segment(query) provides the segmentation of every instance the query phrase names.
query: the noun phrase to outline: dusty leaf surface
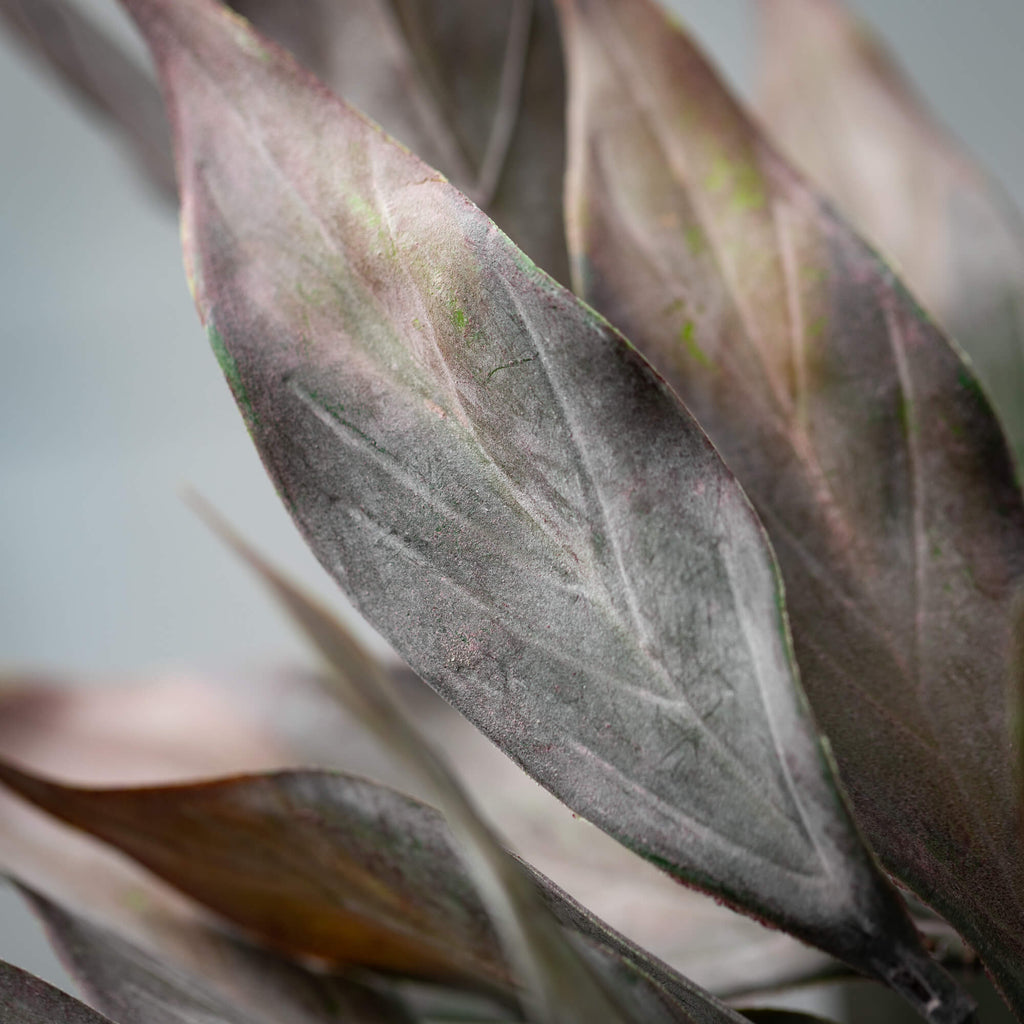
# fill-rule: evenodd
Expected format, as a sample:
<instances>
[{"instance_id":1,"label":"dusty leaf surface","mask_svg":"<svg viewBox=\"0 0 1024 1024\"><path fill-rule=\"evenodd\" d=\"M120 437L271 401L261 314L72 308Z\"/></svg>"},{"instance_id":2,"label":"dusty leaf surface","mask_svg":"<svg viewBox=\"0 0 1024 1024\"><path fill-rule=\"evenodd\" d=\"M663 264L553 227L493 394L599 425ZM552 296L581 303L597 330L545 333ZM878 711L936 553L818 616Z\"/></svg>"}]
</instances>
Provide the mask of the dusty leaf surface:
<instances>
[{"instance_id":1,"label":"dusty leaf surface","mask_svg":"<svg viewBox=\"0 0 1024 1024\"><path fill-rule=\"evenodd\" d=\"M209 2L139 2L130 5L155 50L176 125L188 267L199 309L264 461L314 549L366 614L416 670L566 803L659 864L863 964L917 957L912 930L849 824L796 684L774 561L746 498L692 419L623 338L539 271L451 186L353 112L321 91L281 54ZM879 929L903 951L874 946Z\"/></svg>"},{"instance_id":2,"label":"dusty leaf surface","mask_svg":"<svg viewBox=\"0 0 1024 1024\"><path fill-rule=\"evenodd\" d=\"M894 259L905 281L970 357L1001 418L1020 466L1024 457L1024 228L1019 213L1003 190L938 123L878 38L835 0L761 0L765 33L761 110L775 139L867 236Z\"/></svg>"},{"instance_id":3,"label":"dusty leaf surface","mask_svg":"<svg viewBox=\"0 0 1024 1024\"><path fill-rule=\"evenodd\" d=\"M1006 440L971 371L881 261L765 142L690 42L652 2L565 1L571 83L569 201L570 242L582 294L626 330L678 390L753 498L781 561L801 676L867 834L886 866L962 929L1006 988L1021 992L1021 918L1024 895L1014 755L1008 721L1012 612L1024 571L1024 513Z\"/></svg>"}]
</instances>

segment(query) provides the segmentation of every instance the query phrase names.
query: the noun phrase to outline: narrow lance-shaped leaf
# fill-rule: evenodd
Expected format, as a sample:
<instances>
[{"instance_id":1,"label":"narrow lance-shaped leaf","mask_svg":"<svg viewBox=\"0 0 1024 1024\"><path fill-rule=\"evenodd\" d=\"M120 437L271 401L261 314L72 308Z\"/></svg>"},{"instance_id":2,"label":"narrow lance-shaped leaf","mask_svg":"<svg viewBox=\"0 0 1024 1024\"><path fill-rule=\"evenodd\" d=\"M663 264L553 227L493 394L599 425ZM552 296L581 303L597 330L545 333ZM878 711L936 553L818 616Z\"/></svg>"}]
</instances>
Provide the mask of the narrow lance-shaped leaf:
<instances>
[{"instance_id":1,"label":"narrow lance-shaped leaf","mask_svg":"<svg viewBox=\"0 0 1024 1024\"><path fill-rule=\"evenodd\" d=\"M511 980L485 912L458 855L458 847L439 813L387 787L346 775L317 772L291 772L172 787L97 790L64 785L0 764L0 778L10 789L59 818L115 846L194 899L289 954L313 956L330 963L354 963L411 976L476 984L507 991ZM654 1007L648 1020L734 1022L735 1015L662 963L639 950L586 911L543 876L527 867L545 904L564 927L583 937L605 972L620 975L635 994Z\"/></svg>"},{"instance_id":2,"label":"narrow lance-shaped leaf","mask_svg":"<svg viewBox=\"0 0 1024 1024\"><path fill-rule=\"evenodd\" d=\"M520 998L530 1020L542 1024L568 1024L599 1020L621 1024L651 1020L649 1009L635 1000L636 991L620 991L622 976L597 973L558 926L527 871L504 849L436 748L420 734L394 697L391 678L338 618L268 563L205 504L197 506L209 522L258 575L331 668L332 690L393 755L426 781L459 842L463 860L501 940L504 952L525 990ZM635 978L626 978L630 988L644 990ZM716 1019L714 1012L697 1020Z\"/></svg>"},{"instance_id":3,"label":"narrow lance-shaped leaf","mask_svg":"<svg viewBox=\"0 0 1024 1024\"><path fill-rule=\"evenodd\" d=\"M570 240L582 294L627 330L678 390L738 475L761 513L782 564L799 665L814 709L835 751L856 811L886 866L960 927L1020 1007L1024 1008L1024 884L1013 755L1007 720L1011 606L1024 578L1024 513L1005 439L972 373L886 267L767 145L683 33L646 0L564 0L571 80L569 202Z\"/></svg>"},{"instance_id":4,"label":"narrow lance-shaped leaf","mask_svg":"<svg viewBox=\"0 0 1024 1024\"><path fill-rule=\"evenodd\" d=\"M129 3L156 53L177 132L187 266L198 308L266 465L315 552L365 614L418 672L557 796L646 857L880 976L910 978L948 1013L948 980L921 951L901 904L864 849L838 794L795 678L776 566L756 514L700 429L650 367L611 327L543 274L450 185L343 104L324 93L293 63L207 0Z\"/></svg>"},{"instance_id":5,"label":"narrow lance-shaped leaf","mask_svg":"<svg viewBox=\"0 0 1024 1024\"><path fill-rule=\"evenodd\" d=\"M936 122L881 42L835 0L760 0L765 28L762 109L769 127L782 146L865 233L895 259L908 284L970 356L1003 421L1020 465L1024 464L1024 227L1008 196Z\"/></svg>"},{"instance_id":6,"label":"narrow lance-shaped leaf","mask_svg":"<svg viewBox=\"0 0 1024 1024\"><path fill-rule=\"evenodd\" d=\"M4 961L0 961L0 1006L5 1024L95 1024L111 1024L109 1019L60 990L29 973Z\"/></svg>"},{"instance_id":7,"label":"narrow lance-shaped leaf","mask_svg":"<svg viewBox=\"0 0 1024 1024\"><path fill-rule=\"evenodd\" d=\"M19 887L47 928L52 943L85 990L89 999L119 1024L278 1024L286 1019L290 1024L413 1024L413 1019L398 1002L348 980L323 979L209 930L192 932L187 938L196 943L194 970L185 968L33 890ZM217 986L226 976L235 983L232 989Z\"/></svg>"}]
</instances>

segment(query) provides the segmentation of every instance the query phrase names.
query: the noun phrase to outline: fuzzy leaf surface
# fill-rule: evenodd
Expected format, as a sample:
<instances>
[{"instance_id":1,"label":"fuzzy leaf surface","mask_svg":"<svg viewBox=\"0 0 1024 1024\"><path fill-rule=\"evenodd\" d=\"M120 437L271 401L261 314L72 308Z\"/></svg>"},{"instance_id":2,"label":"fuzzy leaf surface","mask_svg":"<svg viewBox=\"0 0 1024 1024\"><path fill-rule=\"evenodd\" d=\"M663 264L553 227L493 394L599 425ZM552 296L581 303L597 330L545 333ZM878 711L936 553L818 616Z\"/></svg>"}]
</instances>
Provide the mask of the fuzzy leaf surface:
<instances>
[{"instance_id":1,"label":"fuzzy leaf surface","mask_svg":"<svg viewBox=\"0 0 1024 1024\"><path fill-rule=\"evenodd\" d=\"M0 961L0 1007L6 1024L111 1024L108 1018L60 990L29 973L4 961Z\"/></svg>"},{"instance_id":2,"label":"fuzzy leaf surface","mask_svg":"<svg viewBox=\"0 0 1024 1024\"><path fill-rule=\"evenodd\" d=\"M535 262L563 283L569 281L560 192L564 167L564 72L553 0L378 0L306 0L301 9L286 0L236 0L230 5L251 20L262 33L284 45L337 94L375 120L481 206Z\"/></svg>"},{"instance_id":3,"label":"fuzzy leaf surface","mask_svg":"<svg viewBox=\"0 0 1024 1024\"><path fill-rule=\"evenodd\" d=\"M801 676L867 835L888 868L962 929L1006 986L1021 987L1024 888L1014 756L1008 724L1012 608L1024 575L1024 512L1006 440L971 371L879 259L766 143L683 33L654 4L638 0L565 0L571 82L569 201L570 241L582 294L627 331L681 394L753 498L781 561Z\"/></svg>"},{"instance_id":4,"label":"fuzzy leaf surface","mask_svg":"<svg viewBox=\"0 0 1024 1024\"><path fill-rule=\"evenodd\" d=\"M291 772L161 788L89 789L62 785L0 764L0 776L9 788L42 809L128 854L162 879L278 948L335 962L356 963L414 976L476 983L507 992L511 983L501 950L448 827L439 812L384 786L339 773ZM734 1024L735 1014L664 964L641 951L581 907L546 878L526 867L548 909L567 931L581 937L586 958L648 1008L646 1019L701 1024Z\"/></svg>"},{"instance_id":5,"label":"fuzzy leaf surface","mask_svg":"<svg viewBox=\"0 0 1024 1024\"><path fill-rule=\"evenodd\" d=\"M879 39L835 0L761 0L765 34L761 106L767 125L783 148L869 237L894 258L908 284L971 358L979 378L991 396L1013 446L1019 466L1024 464L1024 227L1012 201L936 121Z\"/></svg>"},{"instance_id":6,"label":"fuzzy leaf surface","mask_svg":"<svg viewBox=\"0 0 1024 1024\"><path fill-rule=\"evenodd\" d=\"M775 562L749 503L695 422L649 366L612 328L544 275L451 186L344 105L325 95L291 62L205 0L173 4L133 0L130 5L156 52L177 131L187 264L200 312L264 461L314 550L365 614L422 676L567 804L658 864L858 962L902 957L874 942L879 931L911 950L914 932L849 822L795 679Z\"/></svg>"},{"instance_id":7,"label":"fuzzy leaf surface","mask_svg":"<svg viewBox=\"0 0 1024 1024\"><path fill-rule=\"evenodd\" d=\"M564 75L553 0L404 0L308 0L235 0L229 5L253 22L260 31L287 48L331 89L357 106L444 174L486 210L532 258L560 281L569 281L561 199L564 158ZM77 4L68 0L0 0L0 16L22 42L44 60L68 89L109 119L119 130L157 186L172 197L176 189L167 128L155 85L122 45L93 23Z\"/></svg>"}]
</instances>

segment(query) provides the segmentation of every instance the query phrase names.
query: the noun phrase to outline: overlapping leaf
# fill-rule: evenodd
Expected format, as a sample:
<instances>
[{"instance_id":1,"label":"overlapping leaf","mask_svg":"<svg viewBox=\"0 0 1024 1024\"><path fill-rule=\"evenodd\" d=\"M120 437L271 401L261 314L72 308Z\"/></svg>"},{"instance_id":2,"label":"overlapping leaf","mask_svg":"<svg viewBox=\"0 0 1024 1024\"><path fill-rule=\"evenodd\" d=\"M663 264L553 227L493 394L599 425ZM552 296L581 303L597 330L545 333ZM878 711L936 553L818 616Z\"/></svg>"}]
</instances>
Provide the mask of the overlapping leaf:
<instances>
[{"instance_id":1,"label":"overlapping leaf","mask_svg":"<svg viewBox=\"0 0 1024 1024\"><path fill-rule=\"evenodd\" d=\"M509 990L510 981L499 946L445 823L436 811L379 785L340 774L297 772L163 788L90 790L59 785L0 764L0 775L10 787L40 807L127 853L165 880L232 921L291 954L313 955L331 962L355 963L434 980L454 980ZM649 1020L731 1022L736 1017L685 980L613 932L537 873L532 874L539 891L557 920L586 941L587 956L650 1008Z\"/></svg>"},{"instance_id":2,"label":"overlapping leaf","mask_svg":"<svg viewBox=\"0 0 1024 1024\"><path fill-rule=\"evenodd\" d=\"M837 754L842 776L870 838L888 867L961 928L1017 1002L1024 998L1024 860L1021 856L1017 788L1008 722L1012 607L1024 577L1024 512L1005 439L970 370L885 267L763 140L697 51L654 4L638 0L564 0L571 80L569 199L570 240L582 294L624 327L680 392L755 501L781 560L799 664L812 704Z\"/></svg>"},{"instance_id":3,"label":"overlapping leaf","mask_svg":"<svg viewBox=\"0 0 1024 1024\"><path fill-rule=\"evenodd\" d=\"M569 279L560 199L564 164L564 73L552 0L381 0L309 0L300 8L283 0L236 0L230 5L250 19L260 31L284 45L331 88L381 125L478 203L535 262L562 282Z\"/></svg>"},{"instance_id":4,"label":"overlapping leaf","mask_svg":"<svg viewBox=\"0 0 1024 1024\"><path fill-rule=\"evenodd\" d=\"M895 259L908 284L969 354L1004 423L1020 464L1024 458L1024 237L1020 217L1007 196L938 125L880 42L835 0L761 0L766 30L762 106L766 121L779 142L861 228Z\"/></svg>"},{"instance_id":5,"label":"overlapping leaf","mask_svg":"<svg viewBox=\"0 0 1024 1024\"><path fill-rule=\"evenodd\" d=\"M62 1024L111 1024L109 1019L58 989L13 965L0 961L0 1006L3 1010L6 1024L53 1024L59 1020Z\"/></svg>"},{"instance_id":6,"label":"overlapping leaf","mask_svg":"<svg viewBox=\"0 0 1024 1024\"><path fill-rule=\"evenodd\" d=\"M189 944L187 968L133 942L116 932L31 890L22 890L46 925L53 943L94 1004L121 1024L275 1024L286 1019L291 1024L412 1024L412 1018L398 1002L355 982L318 976L207 929L189 928L176 938L180 945Z\"/></svg>"},{"instance_id":7,"label":"overlapping leaf","mask_svg":"<svg viewBox=\"0 0 1024 1024\"><path fill-rule=\"evenodd\" d=\"M564 163L564 74L552 0L393 0L246 0L236 0L230 5L287 48L336 92L346 97L469 194L540 265L562 282L569 279L561 207L561 188ZM114 122L162 191L174 194L174 175L166 127L155 86L122 47L70 0L0 0L0 14L27 45L39 53L71 89Z\"/></svg>"},{"instance_id":8,"label":"overlapping leaf","mask_svg":"<svg viewBox=\"0 0 1024 1024\"><path fill-rule=\"evenodd\" d=\"M265 462L319 558L413 667L552 791L645 856L879 974L932 972L894 895L872 866L837 795L794 676L774 561L746 498L674 395L618 334L545 276L452 187L352 111L324 94L291 62L209 2L130 2L156 54L176 125L189 277L209 334Z\"/></svg>"},{"instance_id":9,"label":"overlapping leaf","mask_svg":"<svg viewBox=\"0 0 1024 1024\"><path fill-rule=\"evenodd\" d=\"M199 510L258 576L321 655L330 670L330 685L350 711L402 762L426 781L458 839L463 861L501 941L503 952L523 989L520 1000L530 1020L540 1024L583 1024L598 1019L612 1024L683 1019L690 1024L721 1019L716 1007L686 986L687 995L697 995L698 1012L694 1018L662 999L635 970L596 971L571 934L562 930L538 891L536 881L502 846L439 751L426 740L401 707L392 690L392 680L346 626L331 611L294 584L235 533L210 507L199 501Z\"/></svg>"}]
</instances>

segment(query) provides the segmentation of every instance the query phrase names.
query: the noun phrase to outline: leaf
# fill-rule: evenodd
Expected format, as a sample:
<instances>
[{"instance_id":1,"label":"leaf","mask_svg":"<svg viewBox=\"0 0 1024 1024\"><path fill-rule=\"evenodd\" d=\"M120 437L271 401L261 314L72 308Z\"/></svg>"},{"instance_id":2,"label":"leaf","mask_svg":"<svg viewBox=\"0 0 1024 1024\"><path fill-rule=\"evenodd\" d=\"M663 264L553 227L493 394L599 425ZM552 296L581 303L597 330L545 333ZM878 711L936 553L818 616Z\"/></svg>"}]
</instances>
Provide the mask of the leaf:
<instances>
[{"instance_id":1,"label":"leaf","mask_svg":"<svg viewBox=\"0 0 1024 1024\"><path fill-rule=\"evenodd\" d=\"M231 4L262 32L286 47L339 95L366 113L485 209L531 258L560 281L569 281L561 207L561 193L564 164L564 73L553 0L422 0L309 0L299 9L283 0L236 0Z\"/></svg>"},{"instance_id":2,"label":"leaf","mask_svg":"<svg viewBox=\"0 0 1024 1024\"><path fill-rule=\"evenodd\" d=\"M473 197L532 258L562 282L569 279L560 194L564 164L564 72L552 0L416 0L307 0L299 6L289 0L236 0L230 5L287 48L340 96L345 96ZM176 184L165 121L155 86L127 52L66 0L0 0L0 14L24 43L37 52L72 92L77 93L116 125L159 188L173 197Z\"/></svg>"},{"instance_id":3,"label":"leaf","mask_svg":"<svg viewBox=\"0 0 1024 1024\"><path fill-rule=\"evenodd\" d=\"M835 0L761 0L765 31L762 107L768 126L783 147L866 234L895 259L908 284L969 354L1012 442L1019 466L1024 458L1024 228L1011 200L937 122L878 39Z\"/></svg>"},{"instance_id":4,"label":"leaf","mask_svg":"<svg viewBox=\"0 0 1024 1024\"><path fill-rule=\"evenodd\" d=\"M570 243L583 296L620 324L678 390L750 494L771 536L782 567L797 656L814 711L832 745L859 820L885 865L963 931L1007 989L1024 995L1023 869L1008 715L1010 609L1024 572L1024 512L1004 437L970 370L882 263L769 147L683 34L650 2L563 2L571 81L569 200Z\"/></svg>"},{"instance_id":5,"label":"leaf","mask_svg":"<svg viewBox=\"0 0 1024 1024\"><path fill-rule=\"evenodd\" d=\"M484 978L501 985L509 981L490 928L470 883L459 873L437 872L456 854L435 812L371 783L330 774L288 773L169 788L92 790L62 787L2 766L0 777L16 792L69 823L111 843L184 892L282 949L337 962L350 962L440 980Z\"/></svg>"},{"instance_id":6,"label":"leaf","mask_svg":"<svg viewBox=\"0 0 1024 1024\"><path fill-rule=\"evenodd\" d=\"M141 167L164 194L173 196L175 192L172 157L166 120L156 86L123 48L92 22L77 5L66 0L0 0L0 18L19 39L54 71L68 89L113 123L130 144Z\"/></svg>"},{"instance_id":7,"label":"leaf","mask_svg":"<svg viewBox=\"0 0 1024 1024\"><path fill-rule=\"evenodd\" d=\"M5 1024L53 1024L58 1021L62 1024L112 1024L108 1019L67 994L17 967L0 960L0 1007L3 1011Z\"/></svg>"},{"instance_id":8,"label":"leaf","mask_svg":"<svg viewBox=\"0 0 1024 1024\"><path fill-rule=\"evenodd\" d=\"M505 955L526 990L523 1004L529 1018L540 1023L600 1020L615 1024L653 1020L651 1001L642 999L647 987L635 972L596 973L568 936L560 930L539 894L534 879L502 846L440 754L413 725L395 698L390 678L340 619L284 576L245 542L211 507L197 498L193 503L210 524L260 578L331 668L331 681L342 702L401 760L428 782L461 847L462 858L500 938ZM708 1000L698 999L701 1019L718 1017Z\"/></svg>"},{"instance_id":9,"label":"leaf","mask_svg":"<svg viewBox=\"0 0 1024 1024\"><path fill-rule=\"evenodd\" d=\"M116 847L192 897L279 948L333 962L354 962L411 974L438 977L437 963L456 965L462 978L508 988L508 975L485 912L458 855L458 847L439 813L385 786L337 773L292 772L162 788L97 790L66 786L18 771L0 761L0 777L13 790L46 811ZM732 1021L733 1016L706 994L601 922L539 873L524 865L552 914L566 928L581 935L604 971L621 975L631 987L650 990L649 1001L663 988L697 1020ZM417 960L396 956L410 947L420 950Z\"/></svg>"},{"instance_id":10,"label":"leaf","mask_svg":"<svg viewBox=\"0 0 1024 1024\"><path fill-rule=\"evenodd\" d=\"M349 981L322 978L215 933L189 930L181 938L194 945L190 971L45 897L22 887L22 892L45 923L52 942L87 991L91 1000L120 1024L275 1024L286 1019L291 1024L329 1024L343 1019L347 1024L412 1024L412 1019L396 1002L364 986ZM231 988L219 988L226 978L234 983Z\"/></svg>"},{"instance_id":11,"label":"leaf","mask_svg":"<svg viewBox=\"0 0 1024 1024\"><path fill-rule=\"evenodd\" d=\"M419 674L567 804L657 864L880 975L908 971L937 993L948 984L921 952L901 905L861 844L838 794L795 679L775 562L751 506L691 416L621 336L537 269L457 191L347 107L322 93L293 63L209 2L130 4L156 53L177 132L188 272L209 335L266 465L312 547L368 618Z\"/></svg>"}]
</instances>

